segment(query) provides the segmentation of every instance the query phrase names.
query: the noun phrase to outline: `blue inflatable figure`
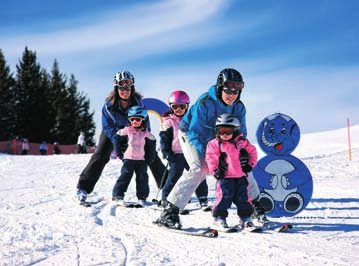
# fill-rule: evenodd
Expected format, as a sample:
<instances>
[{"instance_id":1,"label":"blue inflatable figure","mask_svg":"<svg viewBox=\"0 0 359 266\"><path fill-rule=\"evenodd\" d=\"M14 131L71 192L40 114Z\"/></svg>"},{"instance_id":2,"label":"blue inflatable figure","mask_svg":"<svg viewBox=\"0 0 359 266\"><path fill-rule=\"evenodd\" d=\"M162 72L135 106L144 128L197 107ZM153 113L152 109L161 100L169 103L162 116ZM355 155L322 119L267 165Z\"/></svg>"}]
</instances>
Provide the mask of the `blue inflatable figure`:
<instances>
[{"instance_id":1,"label":"blue inflatable figure","mask_svg":"<svg viewBox=\"0 0 359 266\"><path fill-rule=\"evenodd\" d=\"M312 177L309 170L302 161L290 154L296 148L299 143L300 137L300 131L296 122L290 117L281 113L277 113L264 118L258 127L256 136L259 146L267 155L258 161L257 165L253 170L253 174L258 184L260 192L260 202L265 209L267 216L272 217L294 216L303 210L307 205L312 197L313 189L313 184Z\"/></svg>"}]
</instances>

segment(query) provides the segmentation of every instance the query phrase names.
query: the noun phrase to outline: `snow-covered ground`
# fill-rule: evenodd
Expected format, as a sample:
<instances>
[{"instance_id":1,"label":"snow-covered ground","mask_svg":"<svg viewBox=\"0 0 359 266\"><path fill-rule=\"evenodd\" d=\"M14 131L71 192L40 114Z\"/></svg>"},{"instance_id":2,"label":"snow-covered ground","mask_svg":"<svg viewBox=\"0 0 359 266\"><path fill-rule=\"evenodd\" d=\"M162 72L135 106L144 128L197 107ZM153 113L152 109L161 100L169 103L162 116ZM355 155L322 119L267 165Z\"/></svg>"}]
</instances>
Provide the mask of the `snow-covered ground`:
<instances>
[{"instance_id":1,"label":"snow-covered ground","mask_svg":"<svg viewBox=\"0 0 359 266\"><path fill-rule=\"evenodd\" d=\"M114 206L111 202L112 187L120 171L121 160L111 160L105 169L102 176L89 200L97 203L91 208L80 207L74 203L73 198L79 174L89 160L90 155L18 156L0 155L0 265L141 265L308 265L359 265L359 126L353 126L351 130L352 148L352 162L349 158L346 129L302 135L300 143L293 154L304 162L310 170L313 177L314 187L313 197L306 209L294 217L272 219L279 221L289 221L296 229L289 233L276 233L272 231L266 231L260 234L252 234L243 232L232 234L220 234L218 238L212 239L175 234L151 225L152 220L156 219L161 213L151 208L129 209ZM211 222L211 215L197 209L195 196L189 205L190 215L180 216L184 227L207 228ZM152 175L150 177L151 192L149 202L156 196L157 190ZM127 200L135 200L134 182L131 182L127 195ZM228 220L231 225L237 223L236 210L232 208ZM214 199L214 180L209 177L210 201Z\"/></svg>"}]
</instances>

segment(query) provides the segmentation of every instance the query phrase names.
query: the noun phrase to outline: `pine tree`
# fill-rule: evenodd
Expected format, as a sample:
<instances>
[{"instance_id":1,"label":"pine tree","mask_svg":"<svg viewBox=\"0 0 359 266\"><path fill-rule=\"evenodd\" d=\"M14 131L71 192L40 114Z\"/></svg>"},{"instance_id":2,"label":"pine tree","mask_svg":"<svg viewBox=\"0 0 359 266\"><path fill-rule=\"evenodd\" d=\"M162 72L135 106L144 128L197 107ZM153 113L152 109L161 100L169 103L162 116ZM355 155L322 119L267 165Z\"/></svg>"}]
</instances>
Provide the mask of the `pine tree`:
<instances>
[{"instance_id":1,"label":"pine tree","mask_svg":"<svg viewBox=\"0 0 359 266\"><path fill-rule=\"evenodd\" d=\"M16 126L15 131L16 136L20 137L27 138L32 142L40 142L45 140L47 134L45 125L47 113L47 88L44 88L42 80L44 73L40 66L37 62L36 53L29 50L25 46L25 50L17 68L15 103L16 116L15 117Z\"/></svg>"},{"instance_id":2,"label":"pine tree","mask_svg":"<svg viewBox=\"0 0 359 266\"><path fill-rule=\"evenodd\" d=\"M14 93L15 81L10 70L9 66L7 66L6 61L3 54L0 48L0 96L1 94L0 101L0 141L4 140L8 140L14 137L12 133L14 130L14 107L13 109L14 101Z\"/></svg>"}]
</instances>

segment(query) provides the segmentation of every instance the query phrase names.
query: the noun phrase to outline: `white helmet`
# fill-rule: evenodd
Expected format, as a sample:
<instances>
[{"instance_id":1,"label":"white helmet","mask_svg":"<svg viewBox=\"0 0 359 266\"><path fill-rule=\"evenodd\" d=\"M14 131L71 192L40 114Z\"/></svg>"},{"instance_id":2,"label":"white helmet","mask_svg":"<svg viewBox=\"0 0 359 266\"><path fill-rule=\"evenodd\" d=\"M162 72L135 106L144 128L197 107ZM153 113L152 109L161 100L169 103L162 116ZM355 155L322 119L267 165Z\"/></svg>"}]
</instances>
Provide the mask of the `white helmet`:
<instances>
[{"instance_id":1,"label":"white helmet","mask_svg":"<svg viewBox=\"0 0 359 266\"><path fill-rule=\"evenodd\" d=\"M120 81L125 80L130 80L132 83L132 87L135 83L134 76L128 71L124 70L120 72L117 72L114 77L114 86L116 87L118 86Z\"/></svg>"},{"instance_id":2,"label":"white helmet","mask_svg":"<svg viewBox=\"0 0 359 266\"><path fill-rule=\"evenodd\" d=\"M221 127L232 127L236 129L234 130L239 130L240 124L238 118L233 115L226 113L224 113L217 118L216 123L216 128Z\"/></svg>"}]
</instances>

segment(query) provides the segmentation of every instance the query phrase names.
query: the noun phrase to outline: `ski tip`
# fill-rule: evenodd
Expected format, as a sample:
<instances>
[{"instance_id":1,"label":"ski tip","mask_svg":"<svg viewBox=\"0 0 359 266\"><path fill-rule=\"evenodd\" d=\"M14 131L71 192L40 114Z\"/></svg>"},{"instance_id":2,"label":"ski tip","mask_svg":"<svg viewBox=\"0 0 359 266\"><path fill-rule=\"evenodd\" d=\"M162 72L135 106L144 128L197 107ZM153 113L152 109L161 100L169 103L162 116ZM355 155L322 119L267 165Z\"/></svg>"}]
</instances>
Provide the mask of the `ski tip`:
<instances>
[{"instance_id":1,"label":"ski tip","mask_svg":"<svg viewBox=\"0 0 359 266\"><path fill-rule=\"evenodd\" d=\"M212 237L218 237L218 231L215 229L210 229L210 233Z\"/></svg>"}]
</instances>

